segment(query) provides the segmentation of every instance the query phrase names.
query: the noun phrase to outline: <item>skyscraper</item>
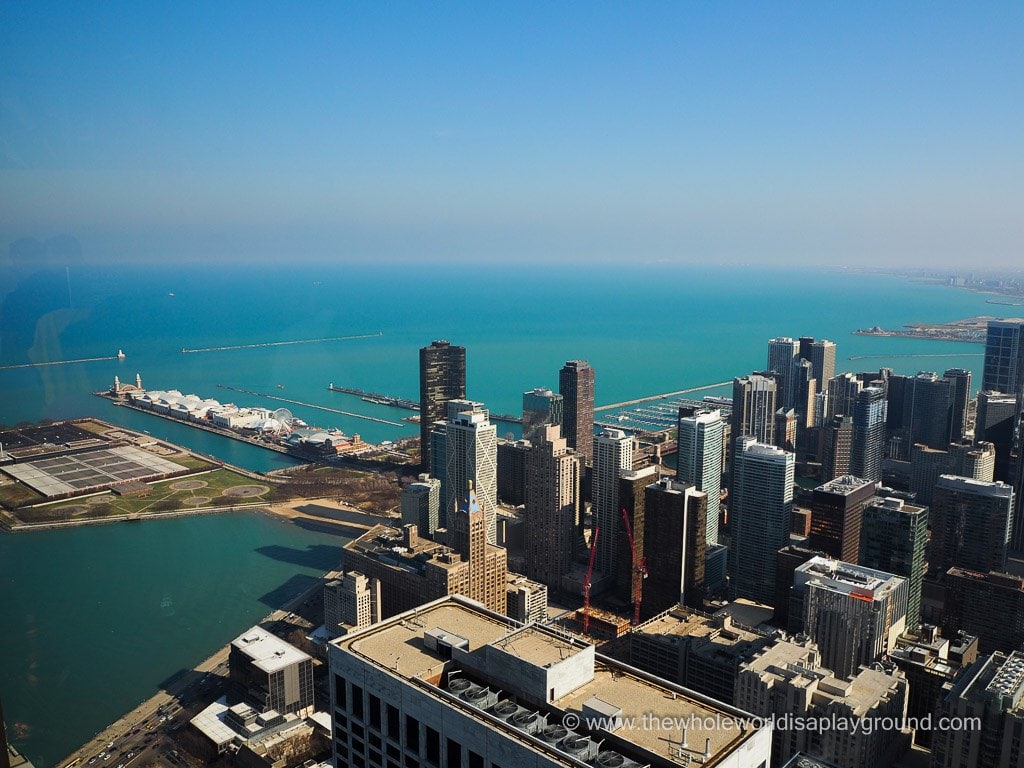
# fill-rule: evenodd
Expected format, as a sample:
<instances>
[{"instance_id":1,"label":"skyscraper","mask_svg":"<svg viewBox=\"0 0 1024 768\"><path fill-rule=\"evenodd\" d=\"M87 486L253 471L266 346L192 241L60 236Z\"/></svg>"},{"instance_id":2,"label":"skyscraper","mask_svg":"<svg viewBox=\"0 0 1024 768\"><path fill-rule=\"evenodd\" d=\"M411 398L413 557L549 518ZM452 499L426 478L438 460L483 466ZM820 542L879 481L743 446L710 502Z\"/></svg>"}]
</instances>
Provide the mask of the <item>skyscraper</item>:
<instances>
[{"instance_id":1,"label":"skyscraper","mask_svg":"<svg viewBox=\"0 0 1024 768\"><path fill-rule=\"evenodd\" d=\"M859 563L864 566L904 577L908 581L907 630L915 633L920 623L922 583L926 563L929 511L927 507L914 506L894 498L874 498L869 501L863 511L863 521L861 532Z\"/></svg>"},{"instance_id":2,"label":"skyscraper","mask_svg":"<svg viewBox=\"0 0 1024 768\"><path fill-rule=\"evenodd\" d=\"M869 480L880 480L886 433L886 402L885 391L878 387L867 387L857 394L853 416L853 436L850 467L852 475Z\"/></svg>"},{"instance_id":3,"label":"skyscraper","mask_svg":"<svg viewBox=\"0 0 1024 768\"><path fill-rule=\"evenodd\" d=\"M620 471L619 489L620 511L629 522L629 531L621 524L615 545L615 593L623 603L635 604L634 597L639 594L642 598L646 576L640 567L646 558L646 487L659 477L655 466L646 466L638 470L626 469ZM652 538L661 534L657 530L651 530Z\"/></svg>"},{"instance_id":4,"label":"skyscraper","mask_svg":"<svg viewBox=\"0 0 1024 768\"><path fill-rule=\"evenodd\" d=\"M853 435L852 417L843 415L836 415L822 431L822 479L826 482L842 475L850 474L850 465Z\"/></svg>"},{"instance_id":5,"label":"skyscraper","mask_svg":"<svg viewBox=\"0 0 1024 768\"><path fill-rule=\"evenodd\" d=\"M448 403L448 418L444 426L445 470L442 480L442 502L447 513L445 520L450 529L456 505L466 499L468 492L472 487L486 523L487 543L495 545L497 536L496 523L497 497L497 443L496 426L490 422L488 412L480 403L454 399Z\"/></svg>"},{"instance_id":6,"label":"skyscraper","mask_svg":"<svg viewBox=\"0 0 1024 768\"><path fill-rule=\"evenodd\" d=\"M857 562L860 545L863 509L873 496L878 483L848 475L834 479L816 488L813 492L811 502L811 526L808 547L818 550L835 559L853 563Z\"/></svg>"},{"instance_id":7,"label":"skyscraper","mask_svg":"<svg viewBox=\"0 0 1024 768\"><path fill-rule=\"evenodd\" d=\"M942 475L936 485L932 500L931 521L932 538L928 558L930 568L943 573L952 565L984 573L1005 570L1010 539L1014 500L1012 487L1000 482L990 483L949 475Z\"/></svg>"},{"instance_id":8,"label":"skyscraper","mask_svg":"<svg viewBox=\"0 0 1024 768\"><path fill-rule=\"evenodd\" d=\"M436 530L440 525L441 481L424 473L420 475L417 482L411 483L402 490L401 497L402 524L412 524L417 526L417 531L419 536L432 539Z\"/></svg>"},{"instance_id":9,"label":"skyscraper","mask_svg":"<svg viewBox=\"0 0 1024 768\"><path fill-rule=\"evenodd\" d=\"M757 373L734 379L733 388L733 400L731 420L732 434L733 439L748 435L754 437L757 442L767 445L774 445L774 416L777 409L777 384L774 379Z\"/></svg>"},{"instance_id":10,"label":"skyscraper","mask_svg":"<svg viewBox=\"0 0 1024 768\"><path fill-rule=\"evenodd\" d=\"M547 425L526 454L525 544L526 556L526 574L531 578L559 589L562 577L572 568L575 543L578 535L581 515L580 496L580 462L578 456L568 447L557 426Z\"/></svg>"},{"instance_id":11,"label":"skyscraper","mask_svg":"<svg viewBox=\"0 0 1024 768\"><path fill-rule=\"evenodd\" d=\"M645 535L644 552L648 573L643 585L643 609L645 617L654 615L681 603L698 609L703 607L704 576L707 544L704 530L707 512L707 494L686 483L665 478L645 487Z\"/></svg>"},{"instance_id":12,"label":"skyscraper","mask_svg":"<svg viewBox=\"0 0 1024 768\"><path fill-rule=\"evenodd\" d=\"M971 398L972 380L972 372L966 369L958 368L945 370L943 378L950 381L953 388L952 395L953 405L951 417L950 442L959 442L965 439L967 425L967 415L968 405Z\"/></svg>"},{"instance_id":13,"label":"skyscraper","mask_svg":"<svg viewBox=\"0 0 1024 768\"><path fill-rule=\"evenodd\" d=\"M544 433L544 425L559 425L563 424L563 396L545 388L536 388L523 394L522 429L522 438L532 442Z\"/></svg>"},{"instance_id":14,"label":"skyscraper","mask_svg":"<svg viewBox=\"0 0 1024 768\"><path fill-rule=\"evenodd\" d=\"M585 464L589 465L593 464L594 446L594 416L595 372L586 360L571 360L566 362L559 375L559 391L563 398L563 425L562 434L566 438L568 447L573 448L582 458Z\"/></svg>"},{"instance_id":15,"label":"skyscraper","mask_svg":"<svg viewBox=\"0 0 1024 768\"><path fill-rule=\"evenodd\" d=\"M851 373L844 373L830 379L827 383L828 398L827 417L831 418L837 415L853 416L857 396L863 388L863 383Z\"/></svg>"},{"instance_id":16,"label":"skyscraper","mask_svg":"<svg viewBox=\"0 0 1024 768\"><path fill-rule=\"evenodd\" d=\"M1017 412L1017 396L993 391L983 391L978 394L975 433L975 441L986 441L993 444L996 452L994 474L994 479L1009 482L1011 475L1011 457L1014 447L1015 417Z\"/></svg>"},{"instance_id":17,"label":"skyscraper","mask_svg":"<svg viewBox=\"0 0 1024 768\"><path fill-rule=\"evenodd\" d=\"M1013 394L1021 393L1024 387L1024 319L1012 318L1010 319L994 320L988 321L983 377L981 389Z\"/></svg>"},{"instance_id":18,"label":"skyscraper","mask_svg":"<svg viewBox=\"0 0 1024 768\"><path fill-rule=\"evenodd\" d=\"M595 568L607 576L615 577L619 539L625 535L621 525L620 475L623 470L632 470L634 445L634 438L622 430L607 428L594 440L594 463L592 475L592 512L595 526L600 527L595 558Z\"/></svg>"},{"instance_id":19,"label":"skyscraper","mask_svg":"<svg viewBox=\"0 0 1024 768\"><path fill-rule=\"evenodd\" d=\"M781 337L768 340L768 353L766 370L774 372L782 377L777 406L785 408L793 407L794 396L793 391L792 370L794 363L799 357L800 343L789 337Z\"/></svg>"},{"instance_id":20,"label":"skyscraper","mask_svg":"<svg viewBox=\"0 0 1024 768\"><path fill-rule=\"evenodd\" d=\"M736 439L733 460L733 481L729 511L732 534L729 554L730 590L734 595L765 603L773 601L776 554L788 541L791 524L795 463L793 454L759 443L749 435Z\"/></svg>"},{"instance_id":21,"label":"skyscraper","mask_svg":"<svg viewBox=\"0 0 1024 768\"><path fill-rule=\"evenodd\" d=\"M813 367L813 373L819 392L825 385L835 375L836 343L826 340L816 340L812 337L799 337L799 356L811 362Z\"/></svg>"},{"instance_id":22,"label":"skyscraper","mask_svg":"<svg viewBox=\"0 0 1024 768\"><path fill-rule=\"evenodd\" d=\"M464 399L466 395L466 347L453 346L446 340L435 340L430 346L421 348L419 353L420 369L420 406L421 466L424 472L431 472L430 435L434 422L444 419L446 415L446 401L454 399Z\"/></svg>"},{"instance_id":23,"label":"skyscraper","mask_svg":"<svg viewBox=\"0 0 1024 768\"><path fill-rule=\"evenodd\" d=\"M677 479L707 494L706 540L708 544L718 544L723 448L724 435L726 424L719 410L704 410L685 417L681 409L678 424Z\"/></svg>"}]
</instances>

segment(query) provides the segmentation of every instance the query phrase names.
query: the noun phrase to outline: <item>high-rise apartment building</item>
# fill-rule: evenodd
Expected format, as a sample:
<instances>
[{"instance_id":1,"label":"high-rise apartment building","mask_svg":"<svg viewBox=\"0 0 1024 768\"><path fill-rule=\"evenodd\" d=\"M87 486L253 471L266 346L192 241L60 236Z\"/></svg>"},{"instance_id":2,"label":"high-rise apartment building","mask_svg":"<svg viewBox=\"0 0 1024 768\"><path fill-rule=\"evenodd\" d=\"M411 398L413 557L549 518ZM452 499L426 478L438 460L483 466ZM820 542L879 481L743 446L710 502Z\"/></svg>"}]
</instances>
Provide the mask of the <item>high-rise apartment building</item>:
<instances>
[{"instance_id":1,"label":"high-rise apartment building","mask_svg":"<svg viewBox=\"0 0 1024 768\"><path fill-rule=\"evenodd\" d=\"M886 391L879 387L868 387L857 393L853 416L853 437L850 467L852 475L869 480L880 480L882 476L882 463L886 438Z\"/></svg>"},{"instance_id":2,"label":"high-rise apartment building","mask_svg":"<svg viewBox=\"0 0 1024 768\"><path fill-rule=\"evenodd\" d=\"M733 458L733 485L731 490L729 512L732 533L729 552L730 590L733 595L769 604L774 597L775 555L788 541L791 525L795 464L794 455L769 445L760 444L749 435L736 440Z\"/></svg>"},{"instance_id":3,"label":"high-rise apartment building","mask_svg":"<svg viewBox=\"0 0 1024 768\"><path fill-rule=\"evenodd\" d=\"M646 576L641 567L646 559L646 487L659 477L655 466L647 466L637 470L629 469L620 471L619 489L620 511L629 522L628 531L622 519L615 547L615 590L617 598L626 604L635 605L635 598L639 595L642 600ZM641 614L645 618L650 614Z\"/></svg>"},{"instance_id":4,"label":"high-rise apartment building","mask_svg":"<svg viewBox=\"0 0 1024 768\"><path fill-rule=\"evenodd\" d=\"M729 768L766 767L770 758L771 725L748 726L741 711L605 657L597 660L594 646L538 623L515 629L505 617L455 596L426 604L329 645L334 764L339 767L388 768L392 766L467 766L471 768L568 768L572 766L605 766L671 768L686 762ZM675 729L671 741L651 722L688 723L685 741Z\"/></svg>"},{"instance_id":5,"label":"high-rise apartment building","mask_svg":"<svg viewBox=\"0 0 1024 768\"><path fill-rule=\"evenodd\" d=\"M984 573L953 567L945 573L946 596L942 621L944 635L951 636L961 630L979 638L979 651L986 654L995 651L1009 652L1024 647L1024 579L1005 573Z\"/></svg>"},{"instance_id":6,"label":"high-rise apartment building","mask_svg":"<svg viewBox=\"0 0 1024 768\"><path fill-rule=\"evenodd\" d=\"M528 440L507 441L498 440L497 449L497 492L499 500L507 505L518 506L525 503L526 493L526 463L528 454L532 446Z\"/></svg>"},{"instance_id":7,"label":"high-rise apartment building","mask_svg":"<svg viewBox=\"0 0 1024 768\"><path fill-rule=\"evenodd\" d=\"M828 340L816 340L811 337L799 337L799 356L811 362L813 367L813 374L819 391L823 389L827 382L835 376L836 344Z\"/></svg>"},{"instance_id":8,"label":"high-rise apartment building","mask_svg":"<svg viewBox=\"0 0 1024 768\"><path fill-rule=\"evenodd\" d=\"M933 733L931 768L998 768L1024 765L1024 653L1015 650L1010 654L996 653L980 658L960 674L940 702L936 715L941 718L952 718L959 722L970 723L968 727L938 729Z\"/></svg>"},{"instance_id":9,"label":"high-rise apartment building","mask_svg":"<svg viewBox=\"0 0 1024 768\"><path fill-rule=\"evenodd\" d=\"M702 608L703 600L707 543L705 531L707 511L707 494L686 483L666 478L646 486L644 511L645 521L644 553L648 574L643 583L643 617L653 616L679 604Z\"/></svg>"},{"instance_id":10,"label":"high-rise apartment building","mask_svg":"<svg viewBox=\"0 0 1024 768\"><path fill-rule=\"evenodd\" d=\"M324 584L324 602L325 628L331 637L346 634L366 627L382 619L380 582L354 571L347 571L341 579L334 579Z\"/></svg>"},{"instance_id":11,"label":"high-rise apartment building","mask_svg":"<svg viewBox=\"0 0 1024 768\"><path fill-rule=\"evenodd\" d=\"M574 449L582 458L586 465L591 465L593 461L594 443L594 418L595 372L586 360L570 360L565 363L559 374L559 392L563 398L563 426L562 433L569 447Z\"/></svg>"},{"instance_id":12,"label":"high-rise apartment building","mask_svg":"<svg viewBox=\"0 0 1024 768\"><path fill-rule=\"evenodd\" d=\"M953 411L951 417L950 442L959 442L965 439L967 428L967 413L971 395L973 374L970 370L959 368L954 368L944 371L943 378L951 382L952 388Z\"/></svg>"},{"instance_id":13,"label":"high-rise apartment building","mask_svg":"<svg viewBox=\"0 0 1024 768\"><path fill-rule=\"evenodd\" d=\"M813 491L810 505L811 519L808 547L818 550L835 559L853 563L857 562L860 545L863 508L873 498L878 482L871 480L865 480L849 475L844 475L822 484Z\"/></svg>"},{"instance_id":14,"label":"high-rise apartment building","mask_svg":"<svg viewBox=\"0 0 1024 768\"><path fill-rule=\"evenodd\" d=\"M910 491L916 494L916 501L925 504L931 504L935 488L941 475L948 474L988 482L993 482L996 456L995 448L991 443L981 442L975 445L968 443L950 443L946 450L937 450L918 444L911 447L910 458Z\"/></svg>"},{"instance_id":15,"label":"high-rise apartment building","mask_svg":"<svg viewBox=\"0 0 1024 768\"><path fill-rule=\"evenodd\" d=\"M793 391L792 369L795 361L799 359L800 343L790 337L779 337L768 340L768 353L766 370L771 371L782 377L779 388L778 399L779 407L788 408L793 407L794 396Z\"/></svg>"},{"instance_id":16,"label":"high-rise apartment building","mask_svg":"<svg viewBox=\"0 0 1024 768\"><path fill-rule=\"evenodd\" d=\"M1011 460L1014 446L1015 419L1017 412L1017 395L988 391L983 391L978 394L975 431L975 441L988 441L994 445L996 454L995 458L994 479L1008 482L1011 477Z\"/></svg>"},{"instance_id":17,"label":"high-rise apartment building","mask_svg":"<svg viewBox=\"0 0 1024 768\"><path fill-rule=\"evenodd\" d=\"M441 483L438 479L431 477L427 474L420 474L417 482L411 483L402 490L400 499L403 524L416 524L420 537L433 538L435 530L440 527Z\"/></svg>"},{"instance_id":18,"label":"high-rise apartment building","mask_svg":"<svg viewBox=\"0 0 1024 768\"><path fill-rule=\"evenodd\" d=\"M621 519L620 486L620 475L624 471L633 469L634 438L622 430L607 428L594 441L592 481L592 512L595 526L601 528L596 542L595 567L600 573L613 578L617 571L617 556L621 538L625 537Z\"/></svg>"},{"instance_id":19,"label":"high-rise apartment building","mask_svg":"<svg viewBox=\"0 0 1024 768\"><path fill-rule=\"evenodd\" d=\"M928 559L931 570L942 573L952 566L984 572L1005 570L1010 539L1014 501L1012 487L1001 482L990 483L949 475L942 475L936 485L932 500L931 515L932 536Z\"/></svg>"},{"instance_id":20,"label":"high-rise apartment building","mask_svg":"<svg viewBox=\"0 0 1024 768\"><path fill-rule=\"evenodd\" d=\"M981 389L1012 394L1020 394L1024 388L1024 319L1011 318L988 321L983 376Z\"/></svg>"},{"instance_id":21,"label":"high-rise apartment building","mask_svg":"<svg viewBox=\"0 0 1024 768\"><path fill-rule=\"evenodd\" d=\"M837 477L850 474L850 466L853 438L853 422L851 416L837 415L832 418L829 424L822 429L822 447L821 451L822 465L821 476L826 482Z\"/></svg>"},{"instance_id":22,"label":"high-rise apartment building","mask_svg":"<svg viewBox=\"0 0 1024 768\"><path fill-rule=\"evenodd\" d=\"M909 588L907 580L893 574L828 558L816 557L795 569L790 611L802 617L802 631L815 641L821 650L823 664L841 678L850 677L861 665L869 665L896 646L896 640L906 629L906 614Z\"/></svg>"},{"instance_id":23,"label":"high-rise apartment building","mask_svg":"<svg viewBox=\"0 0 1024 768\"><path fill-rule=\"evenodd\" d=\"M830 419L837 415L853 416L857 397L864 387L863 382L851 373L844 373L827 380L828 401L826 416Z\"/></svg>"},{"instance_id":24,"label":"high-rise apartment building","mask_svg":"<svg viewBox=\"0 0 1024 768\"><path fill-rule=\"evenodd\" d=\"M775 379L757 373L734 379L731 424L733 439L748 435L754 437L757 442L767 445L774 445L774 416L777 409L777 384Z\"/></svg>"},{"instance_id":25,"label":"high-rise apartment building","mask_svg":"<svg viewBox=\"0 0 1024 768\"><path fill-rule=\"evenodd\" d=\"M915 506L896 498L873 498L864 506L861 530L859 564L877 570L903 577L907 580L908 589L906 626L909 631L916 631L921 622L921 599L923 578L926 566L929 512L927 507Z\"/></svg>"},{"instance_id":26,"label":"high-rise apartment building","mask_svg":"<svg viewBox=\"0 0 1024 768\"><path fill-rule=\"evenodd\" d=\"M419 353L420 371L420 407L421 465L424 472L431 473L430 433L435 422L446 418L446 401L466 398L466 352L465 347L451 345L448 341L436 340L430 346L421 348Z\"/></svg>"},{"instance_id":27,"label":"high-rise apartment building","mask_svg":"<svg viewBox=\"0 0 1024 768\"><path fill-rule=\"evenodd\" d=\"M533 442L543 433L545 425L562 425L564 416L564 399L562 395L554 393L549 389L543 388L536 388L523 394L522 427L522 438Z\"/></svg>"},{"instance_id":28,"label":"high-rise apartment building","mask_svg":"<svg viewBox=\"0 0 1024 768\"><path fill-rule=\"evenodd\" d=\"M445 465L441 488L443 509L442 517L447 527L452 529L451 518L458 502L465 499L470 489L474 491L485 517L488 543L496 544L497 476L497 428L489 419L489 412L478 402L453 400L448 403L448 418L444 426Z\"/></svg>"},{"instance_id":29,"label":"high-rise apartment building","mask_svg":"<svg viewBox=\"0 0 1024 768\"><path fill-rule=\"evenodd\" d=\"M726 424L719 410L703 410L684 416L681 408L678 422L677 479L707 493L706 537L708 544L717 544L720 512L721 482L723 472L724 440Z\"/></svg>"},{"instance_id":30,"label":"high-rise apartment building","mask_svg":"<svg viewBox=\"0 0 1024 768\"><path fill-rule=\"evenodd\" d=\"M558 588L564 575L571 570L581 521L580 482L581 469L579 457L569 447L558 426L546 425L540 433L526 455L525 539L526 573L530 578Z\"/></svg>"}]
</instances>

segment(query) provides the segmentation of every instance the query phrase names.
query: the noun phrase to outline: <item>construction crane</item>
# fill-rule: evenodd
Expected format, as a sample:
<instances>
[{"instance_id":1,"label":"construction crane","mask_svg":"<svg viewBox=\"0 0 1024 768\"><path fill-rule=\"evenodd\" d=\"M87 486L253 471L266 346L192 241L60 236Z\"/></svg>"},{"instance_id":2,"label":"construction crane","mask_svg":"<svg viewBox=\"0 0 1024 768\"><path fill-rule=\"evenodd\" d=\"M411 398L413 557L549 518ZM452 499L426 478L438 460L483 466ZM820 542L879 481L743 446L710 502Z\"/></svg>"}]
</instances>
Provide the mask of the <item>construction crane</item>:
<instances>
[{"instance_id":1,"label":"construction crane","mask_svg":"<svg viewBox=\"0 0 1024 768\"><path fill-rule=\"evenodd\" d=\"M634 575L632 582L632 595L634 610L633 626L637 626L640 621L640 617L642 598L642 581L648 577L648 571L645 558L638 558L632 528L626 508L622 507L621 512L630 547L632 562L632 571Z\"/></svg>"},{"instance_id":2,"label":"construction crane","mask_svg":"<svg viewBox=\"0 0 1024 768\"><path fill-rule=\"evenodd\" d=\"M584 582L583 634L587 635L589 631L590 607L590 596L592 577L595 561L597 539L601 528L598 525L594 530L591 542L589 563Z\"/></svg>"}]
</instances>

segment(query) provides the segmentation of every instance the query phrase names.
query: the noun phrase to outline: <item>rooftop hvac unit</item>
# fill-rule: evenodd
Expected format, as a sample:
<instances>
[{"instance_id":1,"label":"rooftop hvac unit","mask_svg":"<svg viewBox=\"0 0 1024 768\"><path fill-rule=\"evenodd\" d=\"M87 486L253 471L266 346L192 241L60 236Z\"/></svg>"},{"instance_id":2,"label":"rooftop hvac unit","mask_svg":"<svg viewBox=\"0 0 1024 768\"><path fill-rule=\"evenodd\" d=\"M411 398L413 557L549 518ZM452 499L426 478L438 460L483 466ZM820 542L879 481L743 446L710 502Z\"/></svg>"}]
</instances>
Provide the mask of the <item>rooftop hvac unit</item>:
<instances>
[{"instance_id":1,"label":"rooftop hvac unit","mask_svg":"<svg viewBox=\"0 0 1024 768\"><path fill-rule=\"evenodd\" d=\"M531 712L526 709L512 716L509 721L513 726L530 734L534 734L543 729L546 725L545 719L535 712Z\"/></svg>"},{"instance_id":2,"label":"rooftop hvac unit","mask_svg":"<svg viewBox=\"0 0 1024 768\"><path fill-rule=\"evenodd\" d=\"M453 678L449 677L448 691L456 695L464 693L474 687L479 687L474 685L471 681L465 678Z\"/></svg>"},{"instance_id":3,"label":"rooftop hvac unit","mask_svg":"<svg viewBox=\"0 0 1024 768\"><path fill-rule=\"evenodd\" d=\"M475 686L460 694L460 698L475 707L486 711L497 703L498 697L497 693L487 688L479 686Z\"/></svg>"},{"instance_id":4,"label":"rooftop hvac unit","mask_svg":"<svg viewBox=\"0 0 1024 768\"><path fill-rule=\"evenodd\" d=\"M613 751L603 751L597 757L593 764L596 768L642 768L641 764L618 753Z\"/></svg>"},{"instance_id":5,"label":"rooftop hvac unit","mask_svg":"<svg viewBox=\"0 0 1024 768\"><path fill-rule=\"evenodd\" d=\"M503 720L507 720L511 717L519 712L521 708L511 700L504 700L497 703L491 710L491 714L496 717Z\"/></svg>"},{"instance_id":6,"label":"rooftop hvac unit","mask_svg":"<svg viewBox=\"0 0 1024 768\"><path fill-rule=\"evenodd\" d=\"M563 752L573 757L578 760L585 761L594 759L598 754L599 745L587 736L576 734L570 734L559 743L558 748Z\"/></svg>"},{"instance_id":7,"label":"rooftop hvac unit","mask_svg":"<svg viewBox=\"0 0 1024 768\"><path fill-rule=\"evenodd\" d=\"M570 733L565 727L559 724L552 724L542 729L537 735L544 741L551 744L555 744L568 736Z\"/></svg>"}]
</instances>

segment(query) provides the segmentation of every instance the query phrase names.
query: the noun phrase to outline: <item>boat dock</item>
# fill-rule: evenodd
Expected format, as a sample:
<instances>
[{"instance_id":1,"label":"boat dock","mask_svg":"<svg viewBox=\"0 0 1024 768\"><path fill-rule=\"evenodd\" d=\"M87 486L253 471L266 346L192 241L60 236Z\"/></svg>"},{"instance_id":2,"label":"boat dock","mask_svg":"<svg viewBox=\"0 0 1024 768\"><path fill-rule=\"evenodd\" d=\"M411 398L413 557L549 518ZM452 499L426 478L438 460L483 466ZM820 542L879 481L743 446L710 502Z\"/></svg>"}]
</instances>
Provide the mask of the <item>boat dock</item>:
<instances>
[{"instance_id":1,"label":"boat dock","mask_svg":"<svg viewBox=\"0 0 1024 768\"><path fill-rule=\"evenodd\" d=\"M644 397L634 399L617 403L599 406L594 408L595 413L603 411L612 410L638 404L680 396L694 392L717 388L732 384L732 380L729 381L700 386L672 392Z\"/></svg>"},{"instance_id":2,"label":"boat dock","mask_svg":"<svg viewBox=\"0 0 1024 768\"><path fill-rule=\"evenodd\" d=\"M217 384L218 388L224 389L276 401L315 409L393 426L403 427L407 424L332 408L253 391L227 385Z\"/></svg>"},{"instance_id":3,"label":"boat dock","mask_svg":"<svg viewBox=\"0 0 1024 768\"><path fill-rule=\"evenodd\" d=\"M377 404L417 411L420 411L420 404L417 402L383 394L365 391L354 388L336 386L332 383L328 385L328 390L360 397L364 401Z\"/></svg>"},{"instance_id":4,"label":"boat dock","mask_svg":"<svg viewBox=\"0 0 1024 768\"><path fill-rule=\"evenodd\" d=\"M101 357L74 359L57 361L30 363L0 366L0 370L8 370L29 368L49 366L95 362L124 360L126 355L120 350L117 355Z\"/></svg>"},{"instance_id":5,"label":"boat dock","mask_svg":"<svg viewBox=\"0 0 1024 768\"><path fill-rule=\"evenodd\" d=\"M181 353L186 354L259 348L339 341L383 337L383 330L375 333L323 338L269 342L201 348L182 348Z\"/></svg>"}]
</instances>

